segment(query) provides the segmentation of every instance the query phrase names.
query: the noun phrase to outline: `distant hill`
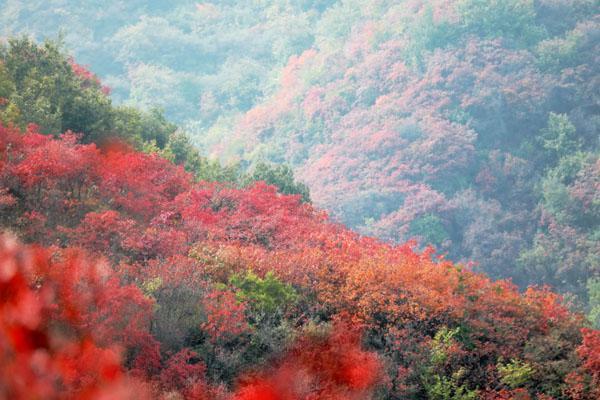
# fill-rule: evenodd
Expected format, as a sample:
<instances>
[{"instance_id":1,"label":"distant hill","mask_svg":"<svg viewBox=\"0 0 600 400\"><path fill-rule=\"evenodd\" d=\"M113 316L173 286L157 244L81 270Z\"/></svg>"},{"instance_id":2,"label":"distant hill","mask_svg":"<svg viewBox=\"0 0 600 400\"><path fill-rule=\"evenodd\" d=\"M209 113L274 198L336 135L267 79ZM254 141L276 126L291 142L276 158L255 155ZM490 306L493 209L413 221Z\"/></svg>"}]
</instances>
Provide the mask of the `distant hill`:
<instances>
[{"instance_id":1,"label":"distant hill","mask_svg":"<svg viewBox=\"0 0 600 400\"><path fill-rule=\"evenodd\" d=\"M310 49L290 59L281 76L279 91L246 113L231 133L224 134L217 149L224 154L238 153L241 158L291 162L299 178L309 185L315 204L328 210L336 219L361 232L398 243L414 238L422 245L431 244L455 261L476 263L475 268L496 277L510 277L520 285L549 284L562 291L574 293L585 302L588 284L597 288L600 272L600 189L599 185L600 103L599 93L600 9L597 1L464 1L342 2L327 11L336 15L336 24Z\"/></svg>"}]
</instances>

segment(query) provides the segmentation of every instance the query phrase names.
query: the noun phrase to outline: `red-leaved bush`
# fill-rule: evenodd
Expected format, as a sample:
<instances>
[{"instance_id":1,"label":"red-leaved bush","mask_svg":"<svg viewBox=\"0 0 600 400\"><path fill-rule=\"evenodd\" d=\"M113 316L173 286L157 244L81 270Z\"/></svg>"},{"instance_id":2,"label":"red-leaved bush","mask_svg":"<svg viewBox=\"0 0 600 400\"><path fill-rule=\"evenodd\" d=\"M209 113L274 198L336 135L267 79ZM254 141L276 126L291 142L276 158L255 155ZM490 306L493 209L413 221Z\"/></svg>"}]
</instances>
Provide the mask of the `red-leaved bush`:
<instances>
[{"instance_id":1,"label":"red-leaved bush","mask_svg":"<svg viewBox=\"0 0 600 400\"><path fill-rule=\"evenodd\" d=\"M56 399L60 398L85 399L99 399L103 398L124 399L144 398L149 395L144 385L127 377L122 366L123 341L111 341L123 333L122 328L130 329L130 333L134 333L137 314L147 312L146 301L141 304L129 303L137 294L137 289L125 287L110 287L107 292L103 282L106 278L102 272L102 266L85 259L82 254L75 252L63 252L53 255L51 251L35 247L22 246L12 236L1 236L0 244L0 399ZM119 315L118 308L113 309L113 320L97 319L95 314L104 309L106 295L115 303L121 301L132 311L129 315ZM102 344L97 341L98 329L102 329L107 335L101 338Z\"/></svg>"},{"instance_id":2,"label":"red-leaved bush","mask_svg":"<svg viewBox=\"0 0 600 400\"><path fill-rule=\"evenodd\" d=\"M307 400L311 399L334 400L350 400L371 399L372 389L381 382L383 369L381 362L375 353L362 350L359 332L347 325L337 322L330 332L313 333L301 338L270 368L242 380L241 386L234 395L234 400L260 400L264 399L283 400Z\"/></svg>"}]
</instances>

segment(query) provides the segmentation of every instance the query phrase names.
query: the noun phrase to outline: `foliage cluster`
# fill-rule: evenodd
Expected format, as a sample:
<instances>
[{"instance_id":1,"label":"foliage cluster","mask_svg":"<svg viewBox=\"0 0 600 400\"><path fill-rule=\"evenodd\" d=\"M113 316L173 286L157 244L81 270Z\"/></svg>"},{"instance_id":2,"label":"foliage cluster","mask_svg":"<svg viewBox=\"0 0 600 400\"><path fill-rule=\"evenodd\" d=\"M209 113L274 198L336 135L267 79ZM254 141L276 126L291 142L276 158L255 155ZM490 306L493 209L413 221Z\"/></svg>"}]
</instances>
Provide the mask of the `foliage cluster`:
<instances>
[{"instance_id":1,"label":"foliage cluster","mask_svg":"<svg viewBox=\"0 0 600 400\"><path fill-rule=\"evenodd\" d=\"M495 281L434 255L432 251L418 252L414 244L392 245L356 234L332 222L297 195L283 195L261 181L245 188L196 180L184 168L158 156L116 146L101 149L69 132L57 137L40 134L32 124L24 132L15 127L0 127L1 226L35 247L21 246L12 237L2 237L2 256L0 329L4 339L0 340L1 396L8 398L34 397L57 398L109 398L268 399L522 398L595 399L598 394L597 331L587 329L584 317L568 310L559 296L544 289L530 289L522 295L509 281Z\"/></svg>"},{"instance_id":2,"label":"foliage cluster","mask_svg":"<svg viewBox=\"0 0 600 400\"><path fill-rule=\"evenodd\" d=\"M183 399L249 400L254 399L451 399L592 400L600 397L600 333L546 286L520 291L516 284L549 283L588 302L592 322L599 321L599 213L597 4L595 0L277 1L211 3L51 1L52 5L8 0L0 15L8 30L19 26L24 9L42 30L67 14L85 51L105 56L105 71L129 76L124 86L115 74L108 79L116 97L128 95L147 111L112 104L100 79L49 43L40 46L27 39L10 40L0 52L0 228L11 233L0 237L0 398ZM227 167L200 155L186 136L150 105L159 98L169 115L195 107L201 90L201 126L209 132L197 141L210 145L208 152L240 161ZM310 186L315 203L329 208L336 219L389 241L363 236L331 220L310 203L307 187L295 181L291 168L269 164L287 160ZM261 39L252 52L243 51L258 30ZM93 15L88 25L76 24L78 15ZM512 276L516 282L488 278L478 268L495 277ZM236 26L236 34L221 35L225 26ZM480 264L466 267L454 260L475 260ZM151 64L155 53L163 56L162 65ZM428 243L449 254L440 257ZM117 48L119 62L107 55Z\"/></svg>"},{"instance_id":3,"label":"foliage cluster","mask_svg":"<svg viewBox=\"0 0 600 400\"><path fill-rule=\"evenodd\" d=\"M291 162L298 176L310 186L314 204L329 211L334 218L361 232L397 243L416 238L422 248L430 244L455 262L475 262L480 270L496 278L511 278L522 288L532 284L547 284L572 296L584 307L588 304L587 279L598 279L600 260L598 189L599 135L598 2L585 0L551 1L416 0L412 1L339 1L324 14L337 14L311 48L290 58L281 72L278 89L243 115L216 150L252 160L258 158Z\"/></svg>"},{"instance_id":4,"label":"foliage cluster","mask_svg":"<svg viewBox=\"0 0 600 400\"><path fill-rule=\"evenodd\" d=\"M7 0L0 17L5 34L29 34L39 39L57 35L63 26L62 38L80 60L90 64L111 86L113 99L148 110L160 106L168 117L183 125L204 154L233 164L222 169L218 163L192 154L179 137L163 155L183 162L202 179L246 184L248 165L289 163L297 176L311 188L312 200L337 220L360 232L398 243L415 238L421 247L431 244L455 262L475 262L480 270L496 278L512 278L522 289L530 284L548 284L588 305L587 279L599 279L598 215L596 180L598 157L598 21L598 0L274 0L249 2L143 1L51 0ZM66 122L59 118L47 99L31 97L39 88L57 94L56 74L46 84L25 84L3 119L15 119L21 106L33 122L50 124L54 132L112 129L104 100L84 112L99 90L65 100ZM305 188L287 179L288 171L275 166L266 181L305 197ZM144 123L128 129L163 148L164 140ZM14 91L14 85L0 84L0 93ZM74 122L73 106L82 110ZM253 174L264 176L259 165Z\"/></svg>"}]
</instances>

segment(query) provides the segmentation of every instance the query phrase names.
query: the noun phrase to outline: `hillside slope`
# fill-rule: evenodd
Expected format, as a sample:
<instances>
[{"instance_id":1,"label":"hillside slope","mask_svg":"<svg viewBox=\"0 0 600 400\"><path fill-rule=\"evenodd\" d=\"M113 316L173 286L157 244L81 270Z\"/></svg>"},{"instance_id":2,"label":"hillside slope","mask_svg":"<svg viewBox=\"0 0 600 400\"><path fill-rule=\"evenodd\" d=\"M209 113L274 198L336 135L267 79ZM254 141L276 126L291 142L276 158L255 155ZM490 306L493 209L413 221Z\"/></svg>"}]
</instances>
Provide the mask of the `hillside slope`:
<instances>
[{"instance_id":1,"label":"hillside slope","mask_svg":"<svg viewBox=\"0 0 600 400\"><path fill-rule=\"evenodd\" d=\"M423 245L430 243L456 261L477 263L477 268L495 277L511 277L521 286L544 283L586 299L586 284L597 285L600 264L599 151L600 140L599 5L593 1L461 0L457 1L347 2L336 6L345 32L291 59L282 74L279 91L262 104L250 110L238 124L234 136L225 135L216 151L226 154L237 149L230 144L242 143L239 157L291 162L311 190L314 202L357 231L400 243L414 237ZM360 19L344 18L351 9L356 9Z\"/></svg>"},{"instance_id":2,"label":"hillside slope","mask_svg":"<svg viewBox=\"0 0 600 400\"><path fill-rule=\"evenodd\" d=\"M587 330L583 316L571 313L551 291L530 289L523 295L507 281L495 282L428 253L417 253L410 245L392 246L357 235L337 225L296 196L281 195L262 182L244 190L207 182L196 183L181 167L159 157L117 148L101 151L93 144L80 144L72 133L54 139L30 128L26 132L0 127L0 200L2 228L18 233L22 240L47 247L47 251L15 247L14 239L3 237L1 288L7 299L1 306L0 329L7 334L0 347L3 380L0 393L5 398L98 396L118 392L122 398L177 392L190 399L207 398L264 399L266 391L280 398L362 399L425 398L512 398L516 396L593 399L598 393L597 349L586 343L598 339L598 331ZM49 363L39 364L40 353Z\"/></svg>"},{"instance_id":3,"label":"hillside slope","mask_svg":"<svg viewBox=\"0 0 600 400\"><path fill-rule=\"evenodd\" d=\"M192 133L201 153L251 165L258 160L292 163L298 176L310 186L315 204L355 230L400 244L413 237L423 246L429 242L455 262L472 263L493 277L510 277L521 286L547 283L587 304L600 285L598 158L599 139L598 18L600 7L597 0L443 0L369 1L343 0L231 2L164 2L32 1L7 0L0 13L4 35L27 33L39 39L57 35L63 25L64 40L81 62L92 65L111 89L115 100L147 109L157 106Z\"/></svg>"},{"instance_id":4,"label":"hillside slope","mask_svg":"<svg viewBox=\"0 0 600 400\"><path fill-rule=\"evenodd\" d=\"M46 132L34 124L26 124L27 114L19 113L23 129L11 122L0 126L0 228L10 233L0 236L0 398L97 399L171 398L236 400L293 399L596 399L600 393L599 332L590 328L583 315L570 311L561 297L548 290L531 288L522 293L508 281L495 281L434 254L431 250L418 251L413 244L393 245L359 235L331 221L299 195L285 195L261 181L240 188L233 183L199 180L152 147L141 153L123 141L140 139L120 131L120 141L104 140L100 145L85 134ZM20 42L41 58L2 58L8 71L29 70L29 85L40 77L30 63L53 53L65 70L42 73L41 83L53 76L82 85L72 87L76 98L89 89L89 76L75 74L79 67L48 48ZM10 104L17 104L20 92L16 87L5 104L4 117ZM65 98L50 97L52 106Z\"/></svg>"},{"instance_id":5,"label":"hillside slope","mask_svg":"<svg viewBox=\"0 0 600 400\"><path fill-rule=\"evenodd\" d=\"M454 261L470 263L494 277L511 277L518 285L549 284L585 303L600 284L598 180L599 113L598 86L598 22L600 6L597 0L508 0L306 1L214 2L131 2L7 1L0 14L4 35L26 33L38 38L57 35L63 26L64 40L82 62L91 64L111 89L113 99L149 110L157 106L191 133L202 154L252 165L260 160L290 163L312 190L314 203L353 229L399 244L413 237L422 245L431 244Z\"/></svg>"}]
</instances>

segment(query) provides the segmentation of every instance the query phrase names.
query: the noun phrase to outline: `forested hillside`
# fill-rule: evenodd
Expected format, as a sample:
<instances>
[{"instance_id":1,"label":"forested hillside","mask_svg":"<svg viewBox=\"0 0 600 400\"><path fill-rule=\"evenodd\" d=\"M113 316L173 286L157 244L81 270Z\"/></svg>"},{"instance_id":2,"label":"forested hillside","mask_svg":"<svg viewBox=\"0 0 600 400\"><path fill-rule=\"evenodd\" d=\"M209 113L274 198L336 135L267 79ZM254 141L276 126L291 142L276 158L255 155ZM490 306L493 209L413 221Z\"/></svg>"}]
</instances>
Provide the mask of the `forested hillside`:
<instances>
[{"instance_id":1,"label":"forested hillside","mask_svg":"<svg viewBox=\"0 0 600 400\"><path fill-rule=\"evenodd\" d=\"M510 277L521 286L547 283L587 304L590 291L599 291L600 239L598 132L599 4L597 0L273 1L249 2L131 2L7 1L0 18L5 34L30 33L39 38L62 34L65 42L83 62L91 64L112 90L113 99L150 110L161 106L167 116L184 125L203 154L248 165L261 160L290 163L299 177L311 187L314 203L354 230L398 243L414 238L422 245L431 244L454 261L469 262L494 277Z\"/></svg>"},{"instance_id":2,"label":"forested hillside","mask_svg":"<svg viewBox=\"0 0 600 400\"><path fill-rule=\"evenodd\" d=\"M599 3L587 1L468 1L382 2L339 6L339 12L358 8L366 20L347 21L345 33L290 60L284 71L278 93L246 114L235 130L237 140L245 142L244 154L292 163L312 191L314 202L359 231L401 243L415 236L422 244L431 243L454 260L477 262L478 268L495 277L511 277L521 285L544 283L584 297L588 280L600 275L599 143ZM229 151L230 137L224 137L223 151Z\"/></svg>"},{"instance_id":3,"label":"forested hillside","mask_svg":"<svg viewBox=\"0 0 600 400\"><path fill-rule=\"evenodd\" d=\"M0 399L353 400L594 400L600 398L600 321L599 3L595 0L295 1L218 2L2 1L0 26L6 38L0 45ZM62 30L63 39L42 41Z\"/></svg>"},{"instance_id":4,"label":"forested hillside","mask_svg":"<svg viewBox=\"0 0 600 400\"><path fill-rule=\"evenodd\" d=\"M260 181L240 189L237 183L200 180L160 154L168 154L173 132L162 149L143 143L134 129L115 130L121 134L111 138L94 129L59 134L52 125L25 124L28 115L46 116L48 103L62 129L70 127L66 103L93 98L77 105L75 115L87 115L83 110L104 106L110 127L116 113L98 79L49 45L40 46L18 39L2 50L3 86L12 88L3 102L2 118L9 118L0 129L0 222L7 233L1 238L0 311L0 397L4 399L62 398L311 399L372 399L376 398L483 399L594 399L598 394L598 332L588 328L584 316L569 311L559 296L545 289L530 289L522 294L508 281L495 282L429 252L419 252L410 244L396 246L363 237L328 221L327 216L302 200L302 194L286 195ZM56 87L70 89L68 97L46 97L47 89L30 94L29 87L58 80L65 83ZM128 129L149 116L130 110L120 125Z\"/></svg>"}]
</instances>

